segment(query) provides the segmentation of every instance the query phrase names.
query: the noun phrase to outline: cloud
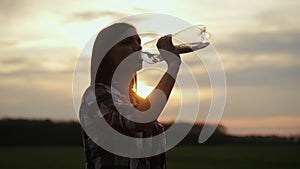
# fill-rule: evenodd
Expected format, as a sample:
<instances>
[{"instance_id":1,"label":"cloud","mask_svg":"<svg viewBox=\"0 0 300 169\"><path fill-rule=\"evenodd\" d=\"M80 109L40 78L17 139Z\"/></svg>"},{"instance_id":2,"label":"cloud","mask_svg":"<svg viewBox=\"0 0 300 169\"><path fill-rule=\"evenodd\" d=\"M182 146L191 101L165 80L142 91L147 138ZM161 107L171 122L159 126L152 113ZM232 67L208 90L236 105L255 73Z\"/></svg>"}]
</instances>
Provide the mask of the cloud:
<instances>
[{"instance_id":1,"label":"cloud","mask_svg":"<svg viewBox=\"0 0 300 169\"><path fill-rule=\"evenodd\" d=\"M15 40L10 40L6 39L8 40L0 40L0 46L5 47L14 46L18 44L19 43Z\"/></svg>"},{"instance_id":2,"label":"cloud","mask_svg":"<svg viewBox=\"0 0 300 169\"><path fill-rule=\"evenodd\" d=\"M272 67L273 66L266 66L262 67L254 66L249 68L238 71L233 71L227 72L227 81L228 85L241 86L274 86L289 87L294 86L298 86L300 83L300 79L298 78L300 73L300 68L298 67L280 68L276 68L276 66Z\"/></svg>"},{"instance_id":3,"label":"cloud","mask_svg":"<svg viewBox=\"0 0 300 169\"><path fill-rule=\"evenodd\" d=\"M286 55L291 56L298 57L300 50L299 45L300 47L300 35L299 31L285 31L284 32L280 31L271 32L243 33L239 33L230 35L224 40L220 42L216 43L216 45L220 51L222 51L244 56L250 56L250 57L258 55L276 55L280 54L286 56Z\"/></svg>"},{"instance_id":4,"label":"cloud","mask_svg":"<svg viewBox=\"0 0 300 169\"><path fill-rule=\"evenodd\" d=\"M68 18L65 20L68 22L85 22L97 19L109 17L108 18L114 19L112 20L118 19L122 17L126 16L124 13L112 11L81 11L83 12L78 12L74 13Z\"/></svg>"},{"instance_id":5,"label":"cloud","mask_svg":"<svg viewBox=\"0 0 300 169\"><path fill-rule=\"evenodd\" d=\"M219 53L223 63L227 77L229 85L252 85L259 86L257 85L284 86L299 85L300 83L299 77L300 71L300 62L299 58L300 50L300 35L299 30L293 29L276 29L265 32L265 30L259 31L259 29L255 32L240 32L232 34L214 44ZM267 16L263 15L260 19L271 17L269 14ZM265 23L267 25L273 21L266 20Z\"/></svg>"},{"instance_id":6,"label":"cloud","mask_svg":"<svg viewBox=\"0 0 300 169\"><path fill-rule=\"evenodd\" d=\"M278 69L279 72L282 69L294 69L300 66L300 62L298 58L300 53L300 32L299 34L300 27L300 23L298 18L300 13L298 9L300 5L300 2L290 1L281 1L267 8L260 9L258 13L254 13L247 21L241 23L245 23L239 26L239 29L228 34L226 34L227 31L223 33L221 39L217 40L214 44L219 53L227 71L233 72L236 71L241 71L245 69L253 69L254 72L258 69L272 69L270 70Z\"/></svg>"},{"instance_id":7,"label":"cloud","mask_svg":"<svg viewBox=\"0 0 300 169\"><path fill-rule=\"evenodd\" d=\"M71 48L61 47L53 48L44 48L37 48L33 49L33 48L14 51L15 52L9 51L4 52L0 60L0 78L7 77L17 77L22 79L24 78L50 75L48 76L56 75L67 74L71 75L73 73L73 69L76 62L76 52ZM60 50L62 52L56 52Z\"/></svg>"},{"instance_id":8,"label":"cloud","mask_svg":"<svg viewBox=\"0 0 300 169\"><path fill-rule=\"evenodd\" d=\"M300 118L296 116L276 116L274 117L258 117L236 118L226 118L222 120L222 122L228 129L229 127L229 133L240 134L276 134L288 136L293 135L299 135L300 133Z\"/></svg>"},{"instance_id":9,"label":"cloud","mask_svg":"<svg viewBox=\"0 0 300 169\"><path fill-rule=\"evenodd\" d=\"M229 85L252 85L259 86L257 85L284 86L299 85L300 83L299 77L300 71L300 62L299 58L300 50L300 34L296 31L283 32L277 31L276 32L264 33L241 33L232 35L232 38L227 38L228 40L220 42L216 45L225 68L225 72L227 76L227 81Z\"/></svg>"},{"instance_id":10,"label":"cloud","mask_svg":"<svg viewBox=\"0 0 300 169\"><path fill-rule=\"evenodd\" d=\"M22 0L12 0L14 1L6 0L0 0L0 16L0 21L2 21L8 18L20 15L24 12L28 10L28 4L30 4L30 2L26 2Z\"/></svg>"},{"instance_id":11,"label":"cloud","mask_svg":"<svg viewBox=\"0 0 300 169\"><path fill-rule=\"evenodd\" d=\"M3 65L12 64L21 64L25 62L26 60L26 58L20 58L22 57L17 58L16 57L12 58L5 58L0 60L0 64L5 64Z\"/></svg>"},{"instance_id":12,"label":"cloud","mask_svg":"<svg viewBox=\"0 0 300 169\"><path fill-rule=\"evenodd\" d=\"M259 27L256 28L259 30L267 30L265 29L272 30L296 30L300 28L299 17L300 12L299 11L300 3L292 0L290 1L285 1L287 2L282 1L280 5L274 6L273 7L258 13L254 15L253 19L257 21L259 23Z\"/></svg>"}]
</instances>

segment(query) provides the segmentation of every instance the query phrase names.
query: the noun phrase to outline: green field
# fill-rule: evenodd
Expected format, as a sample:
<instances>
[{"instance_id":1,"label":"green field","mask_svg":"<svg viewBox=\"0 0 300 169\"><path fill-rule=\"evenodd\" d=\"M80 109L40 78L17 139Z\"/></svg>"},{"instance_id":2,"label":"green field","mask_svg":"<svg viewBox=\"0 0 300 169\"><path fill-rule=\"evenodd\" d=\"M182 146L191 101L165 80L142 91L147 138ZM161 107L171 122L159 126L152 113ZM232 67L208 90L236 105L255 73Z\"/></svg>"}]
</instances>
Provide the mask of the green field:
<instances>
[{"instance_id":1,"label":"green field","mask_svg":"<svg viewBox=\"0 0 300 169\"><path fill-rule=\"evenodd\" d=\"M268 169L300 169L300 146L203 146L198 146L187 146L177 147L167 152L168 164L168 169ZM84 156L82 147L27 147L3 148L0 148L0 168L3 169L84 169Z\"/></svg>"}]
</instances>

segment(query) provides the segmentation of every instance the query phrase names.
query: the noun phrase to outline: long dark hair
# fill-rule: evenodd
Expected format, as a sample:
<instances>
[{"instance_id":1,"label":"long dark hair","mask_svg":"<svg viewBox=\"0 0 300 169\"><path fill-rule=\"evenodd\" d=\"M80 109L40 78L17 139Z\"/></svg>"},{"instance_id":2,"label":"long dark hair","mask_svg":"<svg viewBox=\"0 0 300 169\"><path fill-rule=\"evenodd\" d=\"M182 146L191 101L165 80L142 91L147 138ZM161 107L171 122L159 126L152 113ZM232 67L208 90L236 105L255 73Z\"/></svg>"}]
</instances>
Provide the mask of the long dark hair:
<instances>
[{"instance_id":1,"label":"long dark hair","mask_svg":"<svg viewBox=\"0 0 300 169\"><path fill-rule=\"evenodd\" d=\"M115 23L105 28L99 32L95 40L92 52L91 65L91 85L95 85L97 83L101 83L109 85L111 85L111 83L112 77L107 77L108 75L112 75L115 70L113 68L111 64L111 58L109 58L107 54L108 54L111 48L126 37L124 37L125 32L129 30L130 29L135 29L136 31L135 27L127 23ZM130 84L129 89L133 89L135 92L137 88L137 76L135 75ZM111 79L106 79L109 78Z\"/></svg>"}]
</instances>

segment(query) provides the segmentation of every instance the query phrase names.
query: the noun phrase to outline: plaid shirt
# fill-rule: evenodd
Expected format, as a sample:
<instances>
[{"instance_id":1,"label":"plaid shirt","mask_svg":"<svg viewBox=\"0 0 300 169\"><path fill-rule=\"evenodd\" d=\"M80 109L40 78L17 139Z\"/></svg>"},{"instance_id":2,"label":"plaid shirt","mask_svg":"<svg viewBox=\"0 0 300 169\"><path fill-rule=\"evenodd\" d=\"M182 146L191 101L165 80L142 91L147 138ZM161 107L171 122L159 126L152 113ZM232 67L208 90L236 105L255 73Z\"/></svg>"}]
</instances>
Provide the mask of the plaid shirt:
<instances>
[{"instance_id":1,"label":"plaid shirt","mask_svg":"<svg viewBox=\"0 0 300 169\"><path fill-rule=\"evenodd\" d=\"M138 100L133 97L131 103L128 99L115 89L109 86L102 84L97 84L94 86L90 86L83 95L82 102L80 109L80 118L81 124L85 125L91 123L89 122L97 118L104 118L111 127L123 134L132 137L141 138L146 137L150 137L159 134L163 132L163 126L159 122L155 121L153 128L149 130L142 131L138 131L135 126L135 123L122 116L118 111L117 107L122 110L130 112L132 109L132 105L138 104ZM105 150L96 144L87 134L84 130L82 132L84 148L86 159L86 169L166 169L166 160L165 153L160 154L155 156L144 158L130 158L116 155ZM165 139L160 146L165 147ZM112 95L114 95L114 100L113 102Z\"/></svg>"}]
</instances>

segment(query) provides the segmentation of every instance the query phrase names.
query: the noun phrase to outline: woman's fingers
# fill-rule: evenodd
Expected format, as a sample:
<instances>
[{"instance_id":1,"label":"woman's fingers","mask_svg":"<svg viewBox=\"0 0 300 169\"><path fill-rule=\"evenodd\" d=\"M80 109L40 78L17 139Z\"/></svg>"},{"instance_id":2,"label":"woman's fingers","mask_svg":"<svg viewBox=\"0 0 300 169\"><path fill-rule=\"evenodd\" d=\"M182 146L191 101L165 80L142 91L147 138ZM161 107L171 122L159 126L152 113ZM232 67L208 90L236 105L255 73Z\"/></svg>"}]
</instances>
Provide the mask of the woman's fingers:
<instances>
[{"instance_id":1,"label":"woman's fingers","mask_svg":"<svg viewBox=\"0 0 300 169\"><path fill-rule=\"evenodd\" d=\"M178 50L176 48L173 44L172 39L172 35L167 35L160 38L157 43L157 47L160 51L161 55L168 64L174 63L179 64L181 63L181 61Z\"/></svg>"}]
</instances>

